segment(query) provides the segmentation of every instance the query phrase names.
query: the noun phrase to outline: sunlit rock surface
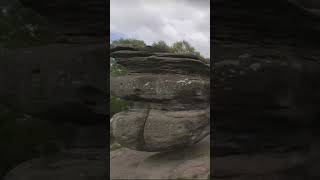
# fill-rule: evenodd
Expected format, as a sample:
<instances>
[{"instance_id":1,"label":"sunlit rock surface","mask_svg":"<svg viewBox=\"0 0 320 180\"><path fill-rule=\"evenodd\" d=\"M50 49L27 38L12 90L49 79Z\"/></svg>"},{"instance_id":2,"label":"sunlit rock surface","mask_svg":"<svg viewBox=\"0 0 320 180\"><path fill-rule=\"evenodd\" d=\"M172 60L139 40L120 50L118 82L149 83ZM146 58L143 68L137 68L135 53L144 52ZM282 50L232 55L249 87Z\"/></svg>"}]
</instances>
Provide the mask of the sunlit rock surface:
<instances>
[{"instance_id":1,"label":"sunlit rock surface","mask_svg":"<svg viewBox=\"0 0 320 180\"><path fill-rule=\"evenodd\" d=\"M209 134L210 118L209 102L210 88L210 70L209 66L193 56L165 53L155 53L150 51L144 50L117 47L111 50L111 56L115 58L118 64L126 68L127 74L111 78L110 83L110 94L141 105L132 107L127 111L118 113L112 117L111 122L112 131L116 141L125 147L142 151L165 151L175 149L175 148L195 144Z\"/></svg>"}]
</instances>

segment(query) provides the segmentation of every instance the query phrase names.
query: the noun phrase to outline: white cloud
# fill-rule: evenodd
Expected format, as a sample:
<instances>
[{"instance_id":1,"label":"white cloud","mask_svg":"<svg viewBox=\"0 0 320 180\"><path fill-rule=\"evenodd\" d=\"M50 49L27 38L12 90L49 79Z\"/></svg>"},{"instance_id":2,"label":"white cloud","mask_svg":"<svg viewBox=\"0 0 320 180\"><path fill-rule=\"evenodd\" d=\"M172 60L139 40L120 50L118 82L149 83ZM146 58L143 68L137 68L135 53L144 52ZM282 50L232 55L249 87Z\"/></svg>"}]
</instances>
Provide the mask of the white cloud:
<instances>
[{"instance_id":1,"label":"white cloud","mask_svg":"<svg viewBox=\"0 0 320 180\"><path fill-rule=\"evenodd\" d=\"M210 56L210 0L110 0L110 7L111 14L110 25L110 32L115 33L124 34L128 37L144 40L148 45L155 41L163 40L170 44L177 41L186 40L206 57Z\"/></svg>"}]
</instances>

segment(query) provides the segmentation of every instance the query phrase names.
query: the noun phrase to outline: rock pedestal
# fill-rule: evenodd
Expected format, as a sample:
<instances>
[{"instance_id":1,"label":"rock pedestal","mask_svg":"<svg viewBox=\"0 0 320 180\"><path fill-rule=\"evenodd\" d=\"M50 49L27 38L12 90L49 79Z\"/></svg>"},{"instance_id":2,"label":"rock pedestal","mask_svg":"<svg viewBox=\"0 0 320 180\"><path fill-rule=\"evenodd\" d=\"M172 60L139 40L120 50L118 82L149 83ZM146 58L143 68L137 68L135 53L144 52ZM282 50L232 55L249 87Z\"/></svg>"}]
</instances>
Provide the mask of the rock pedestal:
<instances>
[{"instance_id":1,"label":"rock pedestal","mask_svg":"<svg viewBox=\"0 0 320 180\"><path fill-rule=\"evenodd\" d=\"M155 53L148 51L122 47L118 47L111 50L111 57L114 57L118 63L126 68L128 72L126 75L111 78L110 87L111 91L111 95L130 101L134 104L128 111L118 113L111 118L111 129L115 138L122 146L141 151L166 151L194 144L198 142L209 134L210 130L210 111L209 105L210 83L210 67L193 56L180 55L165 53Z\"/></svg>"}]
</instances>

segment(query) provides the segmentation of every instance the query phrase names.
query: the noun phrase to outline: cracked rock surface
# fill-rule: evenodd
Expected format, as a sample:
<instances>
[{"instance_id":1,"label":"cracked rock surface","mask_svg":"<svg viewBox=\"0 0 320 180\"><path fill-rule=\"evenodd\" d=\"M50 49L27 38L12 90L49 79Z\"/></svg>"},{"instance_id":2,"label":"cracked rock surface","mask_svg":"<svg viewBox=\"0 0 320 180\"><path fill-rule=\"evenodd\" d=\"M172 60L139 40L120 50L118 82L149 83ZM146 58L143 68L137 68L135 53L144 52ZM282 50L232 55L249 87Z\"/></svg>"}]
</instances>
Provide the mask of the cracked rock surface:
<instances>
[{"instance_id":1,"label":"cracked rock surface","mask_svg":"<svg viewBox=\"0 0 320 180\"><path fill-rule=\"evenodd\" d=\"M110 82L111 94L129 101L140 104L140 106L131 107L128 111L118 113L112 117L111 122L112 131L116 141L125 147L142 151L165 151L175 149L175 148L195 144L209 134L209 117L210 111L209 105L210 83L210 67L193 56L172 54L168 53L156 53L144 50L117 47L111 50L111 57L114 57L118 63L126 68L128 72L126 75L111 78Z\"/></svg>"},{"instance_id":2,"label":"cracked rock surface","mask_svg":"<svg viewBox=\"0 0 320 180\"><path fill-rule=\"evenodd\" d=\"M208 179L210 168L210 108L209 104L210 88L210 67L193 56L164 53L157 53L144 50L125 47L116 47L111 50L111 57L114 57L118 63L126 68L127 74L110 78L110 88L111 95L127 100L132 104L128 111L123 111L114 115L110 120L111 130L115 140L123 147L111 152L110 169L111 179Z\"/></svg>"}]
</instances>

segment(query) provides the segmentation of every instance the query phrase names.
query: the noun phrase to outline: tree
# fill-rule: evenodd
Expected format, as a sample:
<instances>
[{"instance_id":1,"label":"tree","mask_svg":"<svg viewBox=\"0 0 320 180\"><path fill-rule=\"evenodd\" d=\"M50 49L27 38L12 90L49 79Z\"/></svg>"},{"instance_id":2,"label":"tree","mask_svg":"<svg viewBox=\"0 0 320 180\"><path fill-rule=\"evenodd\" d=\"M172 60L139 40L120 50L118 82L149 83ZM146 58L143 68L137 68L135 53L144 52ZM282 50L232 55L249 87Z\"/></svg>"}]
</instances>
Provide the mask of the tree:
<instances>
[{"instance_id":1,"label":"tree","mask_svg":"<svg viewBox=\"0 0 320 180\"><path fill-rule=\"evenodd\" d=\"M171 48L164 42L166 41L161 41L163 40L157 42L153 42L152 47L153 50L159 52L170 52Z\"/></svg>"},{"instance_id":2,"label":"tree","mask_svg":"<svg viewBox=\"0 0 320 180\"><path fill-rule=\"evenodd\" d=\"M200 53L195 50L195 48L190 45L187 41L183 40L184 41L180 41L173 43L173 44L171 48L171 50L173 53L184 54L199 54L200 56Z\"/></svg>"},{"instance_id":3,"label":"tree","mask_svg":"<svg viewBox=\"0 0 320 180\"><path fill-rule=\"evenodd\" d=\"M111 42L111 47L113 47L123 45L127 45L138 48L144 48L146 45L144 41L135 39L124 39L120 38L122 39L116 40Z\"/></svg>"},{"instance_id":4,"label":"tree","mask_svg":"<svg viewBox=\"0 0 320 180\"><path fill-rule=\"evenodd\" d=\"M176 42L172 44L172 46L167 45L166 42L161 40L162 41L154 42L153 43L150 49L147 49L156 52L169 52L179 54L191 54L196 56L199 57L200 60L207 63L209 60L204 58L198 51L186 41L185 40ZM141 40L133 39L118 39L120 40L116 40L111 43L111 47L113 47L121 45L126 45L134 47L141 49L143 49L147 46L145 42Z\"/></svg>"},{"instance_id":5,"label":"tree","mask_svg":"<svg viewBox=\"0 0 320 180\"><path fill-rule=\"evenodd\" d=\"M190 45L187 41L183 40L184 41L180 41L173 43L173 44L171 48L171 52L173 53L182 54L191 54L196 56L200 58L201 61L206 62L206 59L199 53L201 52L196 51L195 48Z\"/></svg>"}]
</instances>

